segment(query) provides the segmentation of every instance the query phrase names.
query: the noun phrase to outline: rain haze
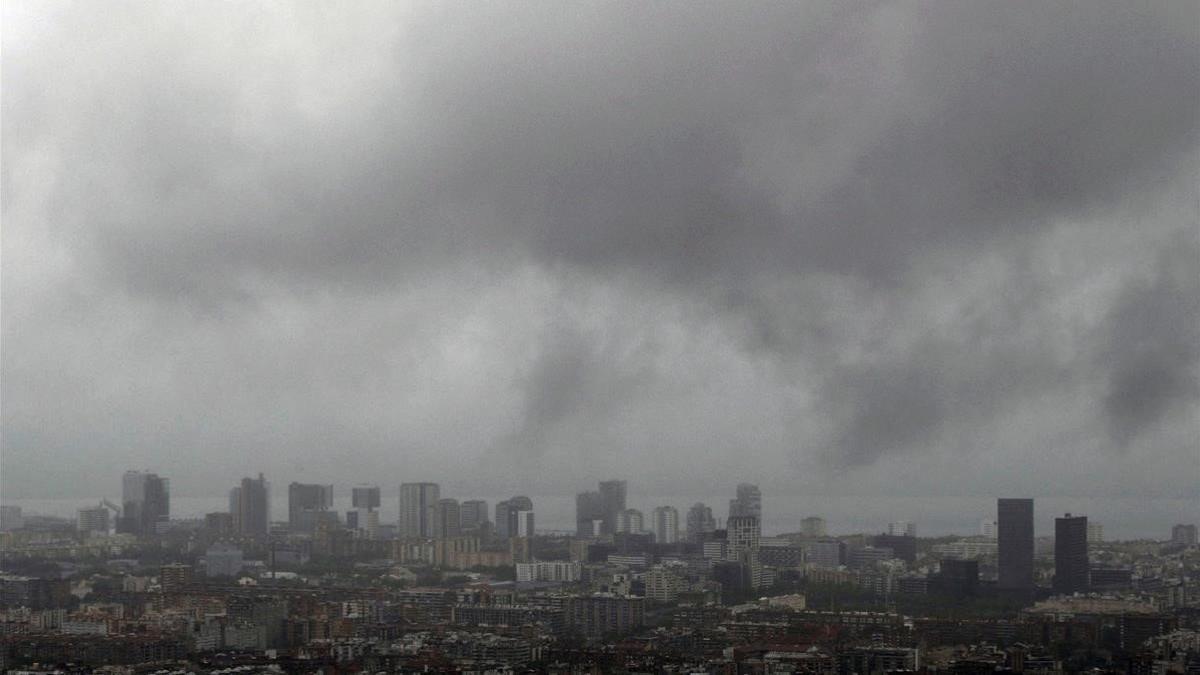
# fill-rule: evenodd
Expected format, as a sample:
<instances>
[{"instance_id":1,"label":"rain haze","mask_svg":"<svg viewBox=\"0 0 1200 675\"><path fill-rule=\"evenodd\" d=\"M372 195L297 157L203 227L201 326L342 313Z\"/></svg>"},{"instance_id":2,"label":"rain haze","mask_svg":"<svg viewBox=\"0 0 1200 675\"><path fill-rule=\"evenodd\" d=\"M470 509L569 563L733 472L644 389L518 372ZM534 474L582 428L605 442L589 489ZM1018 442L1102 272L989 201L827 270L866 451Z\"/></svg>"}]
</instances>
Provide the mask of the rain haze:
<instances>
[{"instance_id":1,"label":"rain haze","mask_svg":"<svg viewBox=\"0 0 1200 675\"><path fill-rule=\"evenodd\" d=\"M740 481L762 486L766 529L785 532L822 507L833 524L871 528L901 507L950 531L977 523L998 496L1027 496L1098 515L1116 536L1150 536L1200 515L1200 12L1194 2L576 3L59 3L3 2L2 500L34 505L118 495L123 471L142 468L170 478L175 514L201 515L243 477L261 472L279 489L293 481L336 484L339 501L354 483L379 483L392 510L399 482L435 481L454 494L548 498L540 522L572 528L573 494L607 478L628 479L631 501L723 502Z\"/></svg>"}]
</instances>

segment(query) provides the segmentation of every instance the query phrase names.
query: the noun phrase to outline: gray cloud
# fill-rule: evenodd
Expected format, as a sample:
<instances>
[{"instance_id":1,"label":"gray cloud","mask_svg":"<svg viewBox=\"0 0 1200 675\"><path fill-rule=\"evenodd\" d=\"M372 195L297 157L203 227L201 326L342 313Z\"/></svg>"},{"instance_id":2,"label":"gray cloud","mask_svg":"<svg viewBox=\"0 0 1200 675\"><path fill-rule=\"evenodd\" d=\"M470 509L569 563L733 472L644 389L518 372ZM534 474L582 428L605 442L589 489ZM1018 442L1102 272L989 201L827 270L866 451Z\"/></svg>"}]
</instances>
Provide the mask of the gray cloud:
<instances>
[{"instance_id":1,"label":"gray cloud","mask_svg":"<svg viewBox=\"0 0 1200 675\"><path fill-rule=\"evenodd\" d=\"M579 471L619 472L649 454L663 467L654 481L692 480L734 468L763 476L849 471L860 478L914 456L977 455L1040 440L1092 458L1187 457L1197 394L1195 197L1200 120L1200 38L1193 4L365 5L333 17L316 8L248 13L227 6L108 4L103 12L79 5L4 7L4 486L21 489L48 466L33 457L85 453L118 465L163 462L194 473L193 491L242 470L240 448L262 446L278 456L276 470L345 472L329 448L347 447L363 473L420 468L452 473L466 461L540 468L536 478L557 486ZM238 469L207 471L183 460L189 453L216 453ZM1043 456L1044 474L1068 476L1073 465ZM1194 489L1163 475L1166 492Z\"/></svg>"}]
</instances>

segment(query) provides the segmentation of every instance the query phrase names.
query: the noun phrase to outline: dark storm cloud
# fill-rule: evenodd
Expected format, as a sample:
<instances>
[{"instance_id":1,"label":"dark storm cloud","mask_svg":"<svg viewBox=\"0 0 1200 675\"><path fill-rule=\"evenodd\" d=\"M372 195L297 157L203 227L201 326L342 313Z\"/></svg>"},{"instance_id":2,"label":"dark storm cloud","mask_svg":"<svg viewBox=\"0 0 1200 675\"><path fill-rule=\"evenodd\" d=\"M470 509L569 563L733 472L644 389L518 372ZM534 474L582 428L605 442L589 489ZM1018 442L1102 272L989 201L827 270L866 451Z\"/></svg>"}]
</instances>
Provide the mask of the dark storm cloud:
<instances>
[{"instance_id":1,"label":"dark storm cloud","mask_svg":"<svg viewBox=\"0 0 1200 675\"><path fill-rule=\"evenodd\" d=\"M820 456L827 467L863 467L916 453L1010 445L1015 422L1096 455L1095 427L1117 445L1152 452L1189 423L1197 392L1195 245L1174 245L1197 225L1194 185L1200 111L1200 18L1193 3L766 4L361 5L353 12L297 4L288 11L180 4L76 5L44 10L9 4L4 59L5 327L6 446L85 445L101 426L108 445L154 446L102 421L119 418L130 430L210 409L214 420L188 434L173 426L171 444L202 448L228 433L240 443L275 442L289 458L317 456L340 435L384 466L388 446L466 458L488 452L557 464L557 472L659 448L665 465L703 457L705 438L754 447L761 472L786 465L780 455ZM46 431L47 402L73 399L62 430ZM1089 403L1061 419L1028 410L1050 401ZM263 421L245 411L272 408Z\"/></svg>"},{"instance_id":2,"label":"dark storm cloud","mask_svg":"<svg viewBox=\"0 0 1200 675\"><path fill-rule=\"evenodd\" d=\"M1200 241L1195 230L1177 238L1162 256L1150 279L1137 281L1125 288L1112 310L1108 320L1109 331L1099 366L1109 373L1103 403L1111 435L1120 446L1125 447L1142 432L1158 423L1168 414L1181 412L1195 424L1197 404L1200 400L1200 276L1197 272L1197 263L1200 259Z\"/></svg>"}]
</instances>

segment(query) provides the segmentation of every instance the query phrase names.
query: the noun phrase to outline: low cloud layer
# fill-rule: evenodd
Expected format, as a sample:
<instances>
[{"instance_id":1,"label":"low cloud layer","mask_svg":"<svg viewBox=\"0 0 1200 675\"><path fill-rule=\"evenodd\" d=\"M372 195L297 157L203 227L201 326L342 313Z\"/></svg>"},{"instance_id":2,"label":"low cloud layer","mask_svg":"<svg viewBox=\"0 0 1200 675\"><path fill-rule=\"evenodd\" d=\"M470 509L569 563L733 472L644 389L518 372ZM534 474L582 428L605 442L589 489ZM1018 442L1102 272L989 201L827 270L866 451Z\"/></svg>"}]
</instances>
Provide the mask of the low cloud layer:
<instances>
[{"instance_id":1,"label":"low cloud layer","mask_svg":"<svg viewBox=\"0 0 1200 675\"><path fill-rule=\"evenodd\" d=\"M653 489L705 492L742 479L802 489L1040 493L1193 496L1200 407L1200 208L1200 17L1194 4L919 3L730 6L719 3L524 5L384 3L348 7L5 3L3 28L3 487L6 497L111 492L122 469L146 466L171 476L178 492L208 495L259 469L281 480L416 480L568 491L611 473Z\"/></svg>"}]
</instances>

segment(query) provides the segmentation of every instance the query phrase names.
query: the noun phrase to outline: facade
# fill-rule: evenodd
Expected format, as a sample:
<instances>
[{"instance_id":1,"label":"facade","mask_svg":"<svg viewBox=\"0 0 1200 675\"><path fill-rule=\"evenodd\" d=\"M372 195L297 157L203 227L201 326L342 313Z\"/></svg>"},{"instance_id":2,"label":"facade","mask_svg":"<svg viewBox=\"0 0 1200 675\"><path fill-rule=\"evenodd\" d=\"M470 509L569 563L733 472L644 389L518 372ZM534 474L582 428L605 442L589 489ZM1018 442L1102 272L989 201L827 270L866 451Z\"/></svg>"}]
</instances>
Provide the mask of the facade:
<instances>
[{"instance_id":1,"label":"facade","mask_svg":"<svg viewBox=\"0 0 1200 675\"><path fill-rule=\"evenodd\" d=\"M620 513L626 510L627 484L625 480L611 480L599 482L599 491L603 510L602 525L600 534L611 534L616 532L616 522Z\"/></svg>"},{"instance_id":2,"label":"facade","mask_svg":"<svg viewBox=\"0 0 1200 675\"><path fill-rule=\"evenodd\" d=\"M122 478L122 515L118 522L118 531L138 535L155 533L158 523L169 520L169 481L153 473L134 471L127 471Z\"/></svg>"},{"instance_id":3,"label":"facade","mask_svg":"<svg viewBox=\"0 0 1200 675\"><path fill-rule=\"evenodd\" d=\"M295 532L310 533L314 531L320 513L327 512L332 508L333 496L333 485L304 484L294 482L289 485L288 494L288 502L289 514L288 523L290 531Z\"/></svg>"},{"instance_id":4,"label":"facade","mask_svg":"<svg viewBox=\"0 0 1200 675\"><path fill-rule=\"evenodd\" d=\"M270 515L269 486L260 472L257 479L244 478L239 486L232 490L230 496L230 512L233 518L233 524L235 531L244 536L265 537L269 532Z\"/></svg>"},{"instance_id":5,"label":"facade","mask_svg":"<svg viewBox=\"0 0 1200 675\"><path fill-rule=\"evenodd\" d=\"M758 517L750 515L729 518L727 525L727 536L729 544L727 554L732 559L739 559L742 554L757 551L759 547L761 535L761 525Z\"/></svg>"},{"instance_id":6,"label":"facade","mask_svg":"<svg viewBox=\"0 0 1200 675\"><path fill-rule=\"evenodd\" d=\"M817 538L827 536L827 526L824 518L816 516L805 517L801 522L801 534L806 537L812 537Z\"/></svg>"},{"instance_id":7,"label":"facade","mask_svg":"<svg viewBox=\"0 0 1200 675\"><path fill-rule=\"evenodd\" d=\"M352 508L357 509L374 510L380 508L381 504L381 491L378 486L360 485L352 488Z\"/></svg>"},{"instance_id":8,"label":"facade","mask_svg":"<svg viewBox=\"0 0 1200 675\"><path fill-rule=\"evenodd\" d=\"M895 537L916 537L916 524L910 521L895 521L888 524L888 535Z\"/></svg>"},{"instance_id":9,"label":"facade","mask_svg":"<svg viewBox=\"0 0 1200 675\"><path fill-rule=\"evenodd\" d=\"M461 507L457 500L450 498L439 499L435 508L434 531L433 536L437 539L459 537L462 531L461 520Z\"/></svg>"},{"instance_id":10,"label":"facade","mask_svg":"<svg viewBox=\"0 0 1200 675\"><path fill-rule=\"evenodd\" d=\"M462 502L460 506L460 526L463 531L473 531L479 529L483 524L489 520L488 502L481 500L468 500Z\"/></svg>"},{"instance_id":11,"label":"facade","mask_svg":"<svg viewBox=\"0 0 1200 675\"><path fill-rule=\"evenodd\" d=\"M740 483L736 489L736 498L730 501L729 517L752 516L761 520L762 513L761 500L761 492L757 486L749 483Z\"/></svg>"},{"instance_id":12,"label":"facade","mask_svg":"<svg viewBox=\"0 0 1200 675\"><path fill-rule=\"evenodd\" d=\"M706 537L717 529L711 508L697 501L688 511L686 522L686 534L688 541L695 542L703 541Z\"/></svg>"},{"instance_id":13,"label":"facade","mask_svg":"<svg viewBox=\"0 0 1200 675\"><path fill-rule=\"evenodd\" d=\"M686 587L686 580L680 569L674 566L662 565L656 565L644 574L646 598L652 601L664 603L675 602Z\"/></svg>"},{"instance_id":14,"label":"facade","mask_svg":"<svg viewBox=\"0 0 1200 675\"><path fill-rule=\"evenodd\" d=\"M1171 542L1176 545L1193 546L1197 545L1197 526L1193 524L1176 524L1172 529Z\"/></svg>"},{"instance_id":15,"label":"facade","mask_svg":"<svg viewBox=\"0 0 1200 675\"><path fill-rule=\"evenodd\" d=\"M523 582L543 581L568 583L581 580L582 566L580 562L554 561L546 561L542 562L516 563L516 581Z\"/></svg>"},{"instance_id":16,"label":"facade","mask_svg":"<svg viewBox=\"0 0 1200 675\"><path fill-rule=\"evenodd\" d=\"M598 536L601 532L597 524L603 522L605 514L605 508L603 496L597 491L591 491L576 494L576 537L589 537Z\"/></svg>"},{"instance_id":17,"label":"facade","mask_svg":"<svg viewBox=\"0 0 1200 675\"><path fill-rule=\"evenodd\" d=\"M656 543L663 544L672 544L679 541L679 515L676 508L669 506L661 506L654 509L652 519L652 528Z\"/></svg>"},{"instance_id":18,"label":"facade","mask_svg":"<svg viewBox=\"0 0 1200 675\"><path fill-rule=\"evenodd\" d=\"M568 626L588 637L598 637L610 634L625 633L645 624L644 598L619 596L608 594L599 594L591 596L569 598L566 610Z\"/></svg>"},{"instance_id":19,"label":"facade","mask_svg":"<svg viewBox=\"0 0 1200 675\"><path fill-rule=\"evenodd\" d=\"M516 537L526 538L533 537L535 533L535 512L531 511L520 511L516 512L517 518L517 526L515 534Z\"/></svg>"},{"instance_id":20,"label":"facade","mask_svg":"<svg viewBox=\"0 0 1200 675\"><path fill-rule=\"evenodd\" d=\"M634 509L626 509L618 514L614 532L617 533L641 533L644 529L644 517L641 511Z\"/></svg>"},{"instance_id":21,"label":"facade","mask_svg":"<svg viewBox=\"0 0 1200 675\"><path fill-rule=\"evenodd\" d=\"M806 541L801 545L804 550L806 563L811 567L830 569L835 569L842 564L843 552L842 542L835 540L817 540L815 541Z\"/></svg>"},{"instance_id":22,"label":"facade","mask_svg":"<svg viewBox=\"0 0 1200 675\"><path fill-rule=\"evenodd\" d=\"M419 482L401 484L399 496L399 514L398 533L401 538L430 538L434 536L435 526L436 506L440 497L440 488L436 483Z\"/></svg>"},{"instance_id":23,"label":"facade","mask_svg":"<svg viewBox=\"0 0 1200 675\"><path fill-rule=\"evenodd\" d=\"M80 509L77 512L77 530L81 533L86 533L95 532L107 535L110 525L109 512L107 508L102 505L96 507Z\"/></svg>"},{"instance_id":24,"label":"facade","mask_svg":"<svg viewBox=\"0 0 1200 675\"><path fill-rule=\"evenodd\" d=\"M1054 589L1057 593L1069 594L1080 592L1086 592L1090 585L1088 551L1088 521L1086 516L1073 516L1068 513L1064 517L1055 519L1055 566Z\"/></svg>"},{"instance_id":25,"label":"facade","mask_svg":"<svg viewBox=\"0 0 1200 675\"><path fill-rule=\"evenodd\" d=\"M979 535L989 539L996 539L997 535L997 524L995 519L985 519L981 521L980 526Z\"/></svg>"},{"instance_id":26,"label":"facade","mask_svg":"<svg viewBox=\"0 0 1200 675\"><path fill-rule=\"evenodd\" d=\"M1087 539L1089 543L1101 543L1104 541L1103 526L1100 522L1089 521L1087 531Z\"/></svg>"},{"instance_id":27,"label":"facade","mask_svg":"<svg viewBox=\"0 0 1200 675\"><path fill-rule=\"evenodd\" d=\"M516 496L496 504L495 511L496 520L495 524L497 537L503 539L519 536L519 512L524 511L533 511L533 505L531 499L526 496Z\"/></svg>"},{"instance_id":28,"label":"facade","mask_svg":"<svg viewBox=\"0 0 1200 675\"><path fill-rule=\"evenodd\" d=\"M997 517L998 571L998 588L1004 590L1030 590L1034 587L1033 570L1034 546L1034 499L1020 499L1002 498L998 500Z\"/></svg>"}]
</instances>

